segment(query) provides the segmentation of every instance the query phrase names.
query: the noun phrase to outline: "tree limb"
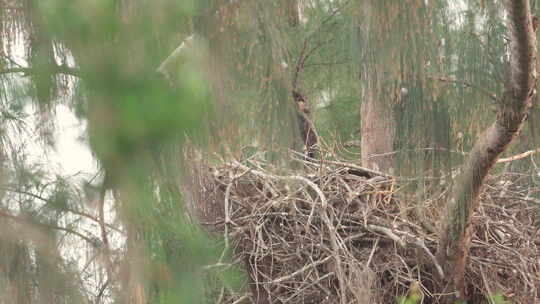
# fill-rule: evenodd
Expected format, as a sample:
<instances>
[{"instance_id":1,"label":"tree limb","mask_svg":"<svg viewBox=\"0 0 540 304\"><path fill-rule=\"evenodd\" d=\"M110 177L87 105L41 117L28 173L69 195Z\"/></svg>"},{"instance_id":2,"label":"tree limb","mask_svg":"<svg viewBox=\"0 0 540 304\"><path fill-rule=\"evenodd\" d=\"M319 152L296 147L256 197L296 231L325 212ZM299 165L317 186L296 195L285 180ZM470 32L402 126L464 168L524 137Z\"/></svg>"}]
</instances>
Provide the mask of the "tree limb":
<instances>
[{"instance_id":1,"label":"tree limb","mask_svg":"<svg viewBox=\"0 0 540 304\"><path fill-rule=\"evenodd\" d=\"M536 79L536 36L533 29L529 4L529 0L506 0L505 3L508 14L508 24L511 40L511 73L501 101L498 105L497 117L495 121L487 131L483 133L475 144L463 168L462 173L457 182L452 196L446 207L445 220L442 224L440 240L437 256L447 277L441 278L442 286L448 285L451 290L443 290L451 295L443 299L443 303L454 303L455 299L453 293L459 300L466 300L464 276L467 259L471 242L472 228L472 215L479 205L478 197L486 176L501 154L515 138L519 133L528 114L531 105Z\"/></svg>"},{"instance_id":2,"label":"tree limb","mask_svg":"<svg viewBox=\"0 0 540 304\"><path fill-rule=\"evenodd\" d=\"M191 47L194 42L195 34L192 34L182 41L178 47L164 60L162 62L157 69L157 73L161 75L173 86L173 77L169 71L174 67L176 62L180 59L183 54L185 54L186 50Z\"/></svg>"},{"instance_id":3,"label":"tree limb","mask_svg":"<svg viewBox=\"0 0 540 304\"><path fill-rule=\"evenodd\" d=\"M453 83L462 85L469 88L475 89L479 91L490 98L491 99L495 101L498 101L497 95L494 93L481 87L475 85L467 81L459 80L453 78L438 76L440 77L430 76L428 78L439 81L447 83Z\"/></svg>"},{"instance_id":4,"label":"tree limb","mask_svg":"<svg viewBox=\"0 0 540 304\"><path fill-rule=\"evenodd\" d=\"M94 240L89 237L82 234L81 233L71 229L55 225L38 222L18 216L13 215L1 210L0 211L0 216L3 217L8 218L22 224L32 226L36 226L51 229L62 231L75 235L79 237L95 247L99 247L95 240Z\"/></svg>"},{"instance_id":5,"label":"tree limb","mask_svg":"<svg viewBox=\"0 0 540 304\"><path fill-rule=\"evenodd\" d=\"M527 157L533 154L540 152L540 148L536 149L527 151L522 153L505 158L502 158L498 159L497 163L501 163L510 162L516 160L522 159Z\"/></svg>"},{"instance_id":6,"label":"tree limb","mask_svg":"<svg viewBox=\"0 0 540 304\"><path fill-rule=\"evenodd\" d=\"M41 201L48 204L52 201L44 197L34 193L22 190L18 190L12 189L8 187L0 187L0 189L6 191L19 194L30 196L30 197ZM93 215L83 211L72 209L64 206L59 210L74 214L85 218L93 221L99 224L100 222L99 218ZM106 227L119 233L123 233L123 231L111 224L105 223Z\"/></svg>"}]
</instances>

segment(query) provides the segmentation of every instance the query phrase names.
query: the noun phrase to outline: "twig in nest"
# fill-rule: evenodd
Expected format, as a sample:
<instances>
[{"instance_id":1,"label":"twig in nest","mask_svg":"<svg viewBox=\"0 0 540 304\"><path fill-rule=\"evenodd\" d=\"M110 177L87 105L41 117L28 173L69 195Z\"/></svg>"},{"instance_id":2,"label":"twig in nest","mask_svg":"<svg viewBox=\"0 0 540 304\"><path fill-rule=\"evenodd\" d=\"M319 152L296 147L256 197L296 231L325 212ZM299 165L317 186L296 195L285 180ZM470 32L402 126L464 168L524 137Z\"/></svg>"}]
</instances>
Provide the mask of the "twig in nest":
<instances>
[{"instance_id":1,"label":"twig in nest","mask_svg":"<svg viewBox=\"0 0 540 304\"><path fill-rule=\"evenodd\" d=\"M370 230L384 234L397 243L402 247L406 246L405 242L390 229L385 227L374 225L369 223L366 227Z\"/></svg>"},{"instance_id":2,"label":"twig in nest","mask_svg":"<svg viewBox=\"0 0 540 304\"><path fill-rule=\"evenodd\" d=\"M367 174L370 178L374 176L380 176L385 177L389 179L394 179L394 176L377 171L373 170L351 163L342 162L340 161L324 160L324 163L329 164L341 166L352 169L354 169ZM311 162L317 165L320 161L316 159L305 157L306 160ZM292 152L290 153L297 154L303 157L304 156L300 153L296 151L290 151Z\"/></svg>"},{"instance_id":3,"label":"twig in nest","mask_svg":"<svg viewBox=\"0 0 540 304\"><path fill-rule=\"evenodd\" d=\"M232 178L227 186L225 194L224 203L225 222L224 225L224 240L225 244L224 249L220 257L219 262L220 263L222 262L225 256L226 252L229 248L229 226L231 223L236 226L238 226L231 219L230 214L230 210L229 206L230 196L231 190L233 185L236 180L244 175L249 171L247 170L237 175Z\"/></svg>"},{"instance_id":4,"label":"twig in nest","mask_svg":"<svg viewBox=\"0 0 540 304\"><path fill-rule=\"evenodd\" d=\"M298 175L282 176L269 174L256 170L254 170L234 160L235 167L236 166L261 177L274 179L291 180L301 181L310 186L318 195L321 201L321 208L327 208L328 204L325 194L321 190L316 184L304 177Z\"/></svg>"},{"instance_id":5,"label":"twig in nest","mask_svg":"<svg viewBox=\"0 0 540 304\"><path fill-rule=\"evenodd\" d=\"M424 283L435 281L443 274L433 254L437 238L421 227L419 218L401 218L395 207L404 196L393 195L392 185L405 179L397 177L382 181L387 187L369 186L381 178L370 179L377 175L354 169L356 165L343 161L339 165L323 158L315 163L300 156L298 160L304 164L304 171L277 175L256 158L249 161L253 170L229 163L214 169L220 172L214 176L212 189L211 181L204 186L216 191L206 191L207 201L214 202L218 190L222 201L227 191L229 216L238 226L229 226L229 239L239 238L245 241L238 245L236 265L247 260L252 279L250 283L255 299L258 295L293 304L309 302L336 304L340 303L365 302L357 290L363 286L362 278L357 277L361 269L377 273L388 272L395 278L371 293L373 300L379 303L395 302L396 295L406 295L408 285L414 277ZM475 215L476 229L472 236L474 241L470 260L469 277L476 296L492 294L482 280L482 274L496 274L487 277L489 286L505 286L504 294L517 303L538 303L537 286L540 286L537 254L540 243L540 235L534 225L536 219L534 211L515 204L521 200L529 200L532 193L540 192L540 188L530 185L525 189L510 186L511 196L501 197L503 187L497 181L516 181L516 186L521 185L523 175L511 174L491 177L482 197L482 211ZM425 252L427 268L414 267L416 254ZM230 304L243 295L227 291L223 301ZM506 230L504 243L500 245L494 235L500 226ZM426 295L435 301L441 290L423 289ZM396 250L380 250L381 246L395 243ZM232 183L233 176L245 171L245 177ZM311 226L306 227L310 212L313 213ZM220 221L215 223L221 228L226 216L222 215ZM427 202L438 200L438 193L433 197L427 198ZM296 180L294 190L290 188L289 180ZM229 267L229 264L217 264L212 267ZM428 203L425 208L434 208L434 204ZM374 282L368 281L367 289ZM418 268L418 276L412 272ZM320 208L325 201L326 208Z\"/></svg>"},{"instance_id":6,"label":"twig in nest","mask_svg":"<svg viewBox=\"0 0 540 304\"><path fill-rule=\"evenodd\" d=\"M345 288L346 286L343 275L342 263L340 255L340 246L337 237L337 231L329 217L327 211L328 203L325 195L317 185L313 182L304 177L296 175L286 176L281 176L269 174L256 170L254 170L236 161L232 162L238 167L244 170L249 170L252 174L267 178L275 179L292 180L301 181L310 186L318 195L321 201L321 205L320 214L329 232L330 241L332 249L332 255L334 258L336 266L336 275L339 283L341 294L340 298L342 303L346 303L346 299Z\"/></svg>"},{"instance_id":7,"label":"twig in nest","mask_svg":"<svg viewBox=\"0 0 540 304\"><path fill-rule=\"evenodd\" d=\"M418 246L425 251L428 256L431 260L432 262L435 266L439 275L441 278L444 277L444 273L442 268L438 262L436 258L427 247L423 239L414 237L415 241L414 244Z\"/></svg>"},{"instance_id":8,"label":"twig in nest","mask_svg":"<svg viewBox=\"0 0 540 304\"><path fill-rule=\"evenodd\" d=\"M365 268L368 269L374 254L378 246L378 244L380 240L380 238L377 238L370 253L369 257L366 263Z\"/></svg>"},{"instance_id":9,"label":"twig in nest","mask_svg":"<svg viewBox=\"0 0 540 304\"><path fill-rule=\"evenodd\" d=\"M244 294L244 295L232 303L233 304L237 304L241 303L245 300L249 298L249 295L248 294Z\"/></svg>"},{"instance_id":10,"label":"twig in nest","mask_svg":"<svg viewBox=\"0 0 540 304\"><path fill-rule=\"evenodd\" d=\"M309 269L317 267L317 266L325 263L333 257L331 256L327 256L327 257L323 259L306 265L302 268L288 275L275 279L268 283L279 283L285 281L294 277L302 273L303 273Z\"/></svg>"}]
</instances>

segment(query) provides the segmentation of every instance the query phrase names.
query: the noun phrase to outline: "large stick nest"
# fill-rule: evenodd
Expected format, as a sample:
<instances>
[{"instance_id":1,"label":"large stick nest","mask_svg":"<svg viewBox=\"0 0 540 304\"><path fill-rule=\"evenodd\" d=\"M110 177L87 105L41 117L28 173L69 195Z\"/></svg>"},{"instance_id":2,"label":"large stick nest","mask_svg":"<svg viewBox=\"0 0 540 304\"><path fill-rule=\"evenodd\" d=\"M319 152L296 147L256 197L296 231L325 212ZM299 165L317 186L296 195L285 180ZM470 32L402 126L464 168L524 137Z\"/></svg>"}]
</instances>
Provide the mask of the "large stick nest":
<instances>
[{"instance_id":1,"label":"large stick nest","mask_svg":"<svg viewBox=\"0 0 540 304\"><path fill-rule=\"evenodd\" d=\"M434 256L436 251L438 238L435 232L448 191L444 186L432 191L420 201L411 200L403 186L420 180L399 179L362 168L352 163L334 161L312 162L296 158L296 163L301 169L278 170L269 164L252 159L250 160L223 162L218 166L208 166L196 161L192 162L192 210L200 222L214 232L224 235L227 247L235 250L235 262L246 269L250 279L248 290L243 294L227 293L220 296L221 303L395 303L399 298L420 290L423 303L438 303L437 285L442 271ZM466 279L473 303L489 303L486 297L500 295L514 303L540 303L540 257L539 202L529 195L535 191L530 184L520 182L519 175L490 176L481 196L481 206L473 218L475 228ZM434 180L432 184L444 184L439 180Z\"/></svg>"}]
</instances>

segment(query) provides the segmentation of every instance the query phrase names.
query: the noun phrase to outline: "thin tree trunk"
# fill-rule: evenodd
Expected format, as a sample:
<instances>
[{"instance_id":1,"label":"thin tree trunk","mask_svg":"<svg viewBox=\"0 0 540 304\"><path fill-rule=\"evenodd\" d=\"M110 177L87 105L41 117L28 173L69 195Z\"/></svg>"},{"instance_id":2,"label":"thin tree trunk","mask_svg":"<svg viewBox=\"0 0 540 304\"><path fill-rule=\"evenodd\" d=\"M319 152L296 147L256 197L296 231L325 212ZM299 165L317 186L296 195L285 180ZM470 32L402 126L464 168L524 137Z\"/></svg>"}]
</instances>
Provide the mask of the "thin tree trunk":
<instances>
[{"instance_id":1,"label":"thin tree trunk","mask_svg":"<svg viewBox=\"0 0 540 304\"><path fill-rule=\"evenodd\" d=\"M289 26L294 27L298 26L300 18L298 4L298 0L286 0L286 4L287 14Z\"/></svg>"},{"instance_id":2,"label":"thin tree trunk","mask_svg":"<svg viewBox=\"0 0 540 304\"><path fill-rule=\"evenodd\" d=\"M372 88L368 88L361 106L361 151L362 165L368 168L378 171L387 173L391 172L394 164L394 157L391 153L393 150L395 124L392 112L392 108L388 103L382 100L378 100L375 96L380 96Z\"/></svg>"},{"instance_id":3,"label":"thin tree trunk","mask_svg":"<svg viewBox=\"0 0 540 304\"><path fill-rule=\"evenodd\" d=\"M300 77L304 70L304 65L309 56L307 52L310 42L308 37L304 41L304 45L299 55L292 79L292 95L297 113L296 117L305 154L310 158L316 158L316 148L318 140L313 121L312 121L310 104L305 95L301 93L299 82ZM292 28L297 28L300 23L299 5L298 0L286 0L286 6L288 25Z\"/></svg>"},{"instance_id":4,"label":"thin tree trunk","mask_svg":"<svg viewBox=\"0 0 540 304\"><path fill-rule=\"evenodd\" d=\"M456 184L453 195L446 208L445 221L442 226L438 255L439 262L443 265L445 276L442 280L442 286L447 286L445 291L455 291L454 295L445 298L446 303L454 303L456 297L460 299L466 299L464 276L471 240L472 230L472 215L479 205L478 197L486 176L501 154L520 131L530 109L536 77L536 39L531 20L531 14L528 0L505 0L508 13L508 25L511 42L511 69L510 78L498 109L496 121L490 127L479 139L473 148L462 170L462 174Z\"/></svg>"},{"instance_id":5,"label":"thin tree trunk","mask_svg":"<svg viewBox=\"0 0 540 304\"><path fill-rule=\"evenodd\" d=\"M364 82L362 86L364 92L360 107L361 128L361 158L363 166L378 171L389 173L393 172L394 162L394 157L392 153L394 146L394 139L395 119L393 113L392 106L396 103L399 96L395 94L401 80L400 65L400 49L396 47L398 37L393 34L398 15L394 13L400 9L399 3L387 3L382 6L376 1L367 1L363 9L365 13L365 21L360 19L359 29L361 34L361 38L368 47L365 60L361 63L361 78Z\"/></svg>"}]
</instances>

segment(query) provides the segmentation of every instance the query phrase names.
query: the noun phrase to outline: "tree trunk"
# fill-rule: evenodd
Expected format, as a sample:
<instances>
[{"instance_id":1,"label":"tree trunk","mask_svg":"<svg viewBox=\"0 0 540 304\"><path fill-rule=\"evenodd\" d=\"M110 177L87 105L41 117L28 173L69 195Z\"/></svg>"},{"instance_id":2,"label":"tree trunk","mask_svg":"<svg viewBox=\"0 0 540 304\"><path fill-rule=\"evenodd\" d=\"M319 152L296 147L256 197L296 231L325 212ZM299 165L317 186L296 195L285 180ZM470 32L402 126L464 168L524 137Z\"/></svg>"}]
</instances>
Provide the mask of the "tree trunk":
<instances>
[{"instance_id":1,"label":"tree trunk","mask_svg":"<svg viewBox=\"0 0 540 304\"><path fill-rule=\"evenodd\" d=\"M361 7L363 24L360 24L361 44L366 46L367 54L362 54L361 71L364 93L360 111L361 117L361 154L363 166L401 175L416 176L432 169L437 169L439 157L443 156L436 149L428 151L431 147L442 146L448 149L449 137L449 120L445 120L445 100L436 92L427 77L427 70L441 70L443 65L439 61L441 49L437 45L441 40L434 32L438 25L435 16L439 13L437 5L420 0L403 2L395 1L369 1Z\"/></svg>"},{"instance_id":2,"label":"tree trunk","mask_svg":"<svg viewBox=\"0 0 540 304\"><path fill-rule=\"evenodd\" d=\"M299 87L299 79L304 70L304 66L308 56L306 53L310 43L309 38L304 39L304 46L300 52L292 79L292 96L295 103L296 114L296 118L298 125L303 148L306 156L310 158L316 158L316 147L318 140L314 125L312 120L310 103L308 101L305 95L301 93L301 89ZM286 13L289 27L296 28L299 26L300 20L299 5L298 0L286 0Z\"/></svg>"},{"instance_id":3,"label":"tree trunk","mask_svg":"<svg viewBox=\"0 0 540 304\"><path fill-rule=\"evenodd\" d=\"M402 75L400 69L400 48L396 47L401 36L396 36L394 27L399 16L394 13L400 9L400 3L389 2L382 5L377 1L369 1L361 7L365 15L359 18L359 24L360 40L364 40L362 43L368 46L361 65L361 76L363 91L363 95L360 107L361 129L361 158L363 166L375 170L387 173L393 172L394 156L391 152L394 150L394 138L395 120L392 109L400 95L394 94L399 87Z\"/></svg>"},{"instance_id":4,"label":"tree trunk","mask_svg":"<svg viewBox=\"0 0 540 304\"><path fill-rule=\"evenodd\" d=\"M286 6L288 22L289 26L294 27L298 26L300 19L298 4L298 0L286 0Z\"/></svg>"},{"instance_id":5,"label":"tree trunk","mask_svg":"<svg viewBox=\"0 0 540 304\"><path fill-rule=\"evenodd\" d=\"M361 106L361 151L362 165L368 168L378 171L388 173L392 171L394 160L394 155L389 153L393 151L394 135L394 131L395 125L391 106L386 102L375 97L380 95L371 88L368 88Z\"/></svg>"},{"instance_id":6,"label":"tree trunk","mask_svg":"<svg viewBox=\"0 0 540 304\"><path fill-rule=\"evenodd\" d=\"M518 134L521 129L530 109L536 78L536 39L531 20L529 1L525 0L506 0L506 6L508 13L508 25L511 42L511 73L503 97L500 102L496 120L491 126L479 139L473 148L462 170L462 174L457 182L451 200L447 203L445 221L442 225L441 236L437 256L445 272L445 276L442 280L442 286L447 286L445 292L456 292L444 299L448 303L454 303L456 297L463 300L467 298L465 287L464 276L471 240L472 230L472 215L479 205L478 197L486 176L501 154Z\"/></svg>"}]
</instances>

